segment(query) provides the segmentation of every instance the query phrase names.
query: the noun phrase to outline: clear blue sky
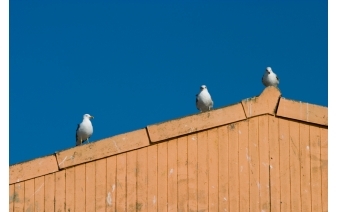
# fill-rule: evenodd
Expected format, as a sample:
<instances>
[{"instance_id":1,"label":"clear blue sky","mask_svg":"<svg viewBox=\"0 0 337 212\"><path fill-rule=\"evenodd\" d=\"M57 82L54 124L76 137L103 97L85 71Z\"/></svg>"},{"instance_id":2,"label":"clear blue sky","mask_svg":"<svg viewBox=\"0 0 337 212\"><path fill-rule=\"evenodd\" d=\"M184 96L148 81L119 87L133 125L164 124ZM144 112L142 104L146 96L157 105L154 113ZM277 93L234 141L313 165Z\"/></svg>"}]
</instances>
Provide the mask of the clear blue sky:
<instances>
[{"instance_id":1,"label":"clear blue sky","mask_svg":"<svg viewBox=\"0 0 337 212\"><path fill-rule=\"evenodd\" d=\"M217 108L238 102L246 98L258 95L265 89L260 80L266 67L271 66L280 79L280 88L282 95L286 98L327 106L328 102L328 36L327 1L314 0L308 1L264 1L203 1L143 1L139 4L134 1L33 1L11 0L9 7L9 56L10 122L9 163L13 164L43 156L75 146L75 130L84 113L88 113L96 117L93 121L94 131L91 141L96 141L104 138L142 128L157 123L196 113L195 96L203 83L207 86Z\"/></svg>"}]
</instances>

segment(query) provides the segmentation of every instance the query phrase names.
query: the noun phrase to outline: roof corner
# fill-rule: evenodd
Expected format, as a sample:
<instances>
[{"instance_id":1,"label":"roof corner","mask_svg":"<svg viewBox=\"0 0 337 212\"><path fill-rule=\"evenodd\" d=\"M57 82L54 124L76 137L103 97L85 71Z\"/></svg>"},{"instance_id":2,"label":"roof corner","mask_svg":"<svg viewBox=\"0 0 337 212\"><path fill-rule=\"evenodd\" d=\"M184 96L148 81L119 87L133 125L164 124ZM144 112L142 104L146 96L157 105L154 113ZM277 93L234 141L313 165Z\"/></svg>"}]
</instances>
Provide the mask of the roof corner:
<instances>
[{"instance_id":1,"label":"roof corner","mask_svg":"<svg viewBox=\"0 0 337 212\"><path fill-rule=\"evenodd\" d=\"M280 90L276 87L272 86L267 86L263 91L258 97L256 97L245 99L241 101L243 107L247 118L264 114L269 114L274 115L276 112L277 107L281 94Z\"/></svg>"}]
</instances>

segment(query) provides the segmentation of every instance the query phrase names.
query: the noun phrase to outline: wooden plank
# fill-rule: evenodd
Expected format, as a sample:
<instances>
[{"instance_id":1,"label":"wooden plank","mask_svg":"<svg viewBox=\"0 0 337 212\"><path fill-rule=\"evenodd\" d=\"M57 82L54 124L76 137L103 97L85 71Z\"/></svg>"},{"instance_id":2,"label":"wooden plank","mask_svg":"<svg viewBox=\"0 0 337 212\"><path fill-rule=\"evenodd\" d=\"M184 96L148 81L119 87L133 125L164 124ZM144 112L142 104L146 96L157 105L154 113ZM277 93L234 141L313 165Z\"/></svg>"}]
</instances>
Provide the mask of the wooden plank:
<instances>
[{"instance_id":1,"label":"wooden plank","mask_svg":"<svg viewBox=\"0 0 337 212\"><path fill-rule=\"evenodd\" d=\"M55 186L56 180L55 178L56 174L54 173L46 175L45 176L45 183L44 200L44 205L45 211L54 211L55 207L55 193L56 191Z\"/></svg>"},{"instance_id":2,"label":"wooden plank","mask_svg":"<svg viewBox=\"0 0 337 212\"><path fill-rule=\"evenodd\" d=\"M300 133L299 124L298 122L290 121L289 124L289 130L290 148L289 152L290 156L289 155L290 161L290 168L291 184L290 182L291 188L291 211L301 211L301 192L300 194L301 189L300 184L301 186L301 176L300 169L301 171L300 158Z\"/></svg>"},{"instance_id":3,"label":"wooden plank","mask_svg":"<svg viewBox=\"0 0 337 212\"><path fill-rule=\"evenodd\" d=\"M127 195L126 184L127 172L126 165L127 167L126 153L122 153L124 154L117 155L117 173L116 177L117 181L116 188L116 211L126 211Z\"/></svg>"},{"instance_id":4,"label":"wooden plank","mask_svg":"<svg viewBox=\"0 0 337 212\"><path fill-rule=\"evenodd\" d=\"M65 190L66 198L66 211L74 211L75 205L75 201L74 197L75 193L75 171L74 167L72 167L66 169L66 192Z\"/></svg>"},{"instance_id":5,"label":"wooden plank","mask_svg":"<svg viewBox=\"0 0 337 212\"><path fill-rule=\"evenodd\" d=\"M270 211L270 185L269 176L270 172L269 159L270 161L269 152L269 135L268 128L269 126L268 115L263 115L265 116L259 116L258 119L258 127L259 151L258 149L259 155L259 167L260 189L259 193L260 193L259 203L260 207L260 211ZM252 196L252 192L250 195Z\"/></svg>"},{"instance_id":6,"label":"wooden plank","mask_svg":"<svg viewBox=\"0 0 337 212\"><path fill-rule=\"evenodd\" d=\"M115 212L116 210L116 191L117 181L116 177L117 173L116 174L117 167L116 160L117 156L112 156L107 158L107 189L106 187L107 193L107 198L106 211L109 212Z\"/></svg>"},{"instance_id":7,"label":"wooden plank","mask_svg":"<svg viewBox=\"0 0 337 212\"><path fill-rule=\"evenodd\" d=\"M242 120L246 119L246 118L241 102L233 105L228 106L209 111L205 113L198 113L194 115L189 116L172 120L158 124L151 125L147 127L151 142L156 142L187 134L215 127Z\"/></svg>"},{"instance_id":8,"label":"wooden plank","mask_svg":"<svg viewBox=\"0 0 337 212\"><path fill-rule=\"evenodd\" d=\"M178 211L187 211L188 209L188 186L187 182L188 178L187 165L188 165L187 144L187 136L186 136L178 138L177 146L178 144L178 148L177 152L178 154L177 170L178 174L178 184L177 189L178 189L177 193L178 197L177 196L178 206Z\"/></svg>"},{"instance_id":9,"label":"wooden plank","mask_svg":"<svg viewBox=\"0 0 337 212\"><path fill-rule=\"evenodd\" d=\"M86 164L86 180L85 178L86 182L85 188L86 186L85 193L86 211L89 212L95 211L95 172L96 170L95 165L95 161L87 163Z\"/></svg>"},{"instance_id":10,"label":"wooden plank","mask_svg":"<svg viewBox=\"0 0 337 212\"><path fill-rule=\"evenodd\" d=\"M177 196L178 192L177 171L178 171L177 166L177 139L173 139L173 140L168 141L168 164L167 171L168 175L167 179L168 185L168 211L177 211Z\"/></svg>"},{"instance_id":11,"label":"wooden plank","mask_svg":"<svg viewBox=\"0 0 337 212\"><path fill-rule=\"evenodd\" d=\"M66 210L65 206L66 206L65 188L66 184L65 175L66 171L65 170L61 170L61 171L55 173L55 211L65 212Z\"/></svg>"},{"instance_id":12,"label":"wooden plank","mask_svg":"<svg viewBox=\"0 0 337 212\"><path fill-rule=\"evenodd\" d=\"M14 195L13 199L14 203L14 212L22 212L24 209L24 196L25 184L24 182L14 183Z\"/></svg>"},{"instance_id":13,"label":"wooden plank","mask_svg":"<svg viewBox=\"0 0 337 212\"><path fill-rule=\"evenodd\" d=\"M147 195L147 199L148 203L147 202L148 211L158 211L157 209L157 205L158 201L157 200L158 196L157 191L157 183L158 170L157 172L158 166L158 155L157 149L158 145L153 145L146 148L147 150L147 169L148 173L147 174L147 191L148 191Z\"/></svg>"},{"instance_id":14,"label":"wooden plank","mask_svg":"<svg viewBox=\"0 0 337 212\"><path fill-rule=\"evenodd\" d=\"M86 203L85 201L86 197L85 198L86 192L86 164L82 164L74 167L75 169L75 204L74 206L75 210L73 211L85 211Z\"/></svg>"},{"instance_id":15,"label":"wooden plank","mask_svg":"<svg viewBox=\"0 0 337 212\"><path fill-rule=\"evenodd\" d=\"M137 205L137 199L136 192L137 186L136 188L137 178L137 167L136 163L137 159L137 151L131 151L126 153L127 157L127 166L126 164L127 172L127 182L126 186L127 190L127 196L126 194L127 200L127 207L126 205L127 210L125 211L137 211L135 210L142 208Z\"/></svg>"},{"instance_id":16,"label":"wooden plank","mask_svg":"<svg viewBox=\"0 0 337 212\"><path fill-rule=\"evenodd\" d=\"M239 195L240 203L239 201L240 207L240 211L249 211L250 209L250 165L247 157L249 152L249 138L248 121L242 121L238 123L239 131L238 130L239 136L239 169L239 181L240 197ZM258 159L257 161L256 160L257 164L259 163Z\"/></svg>"},{"instance_id":17,"label":"wooden plank","mask_svg":"<svg viewBox=\"0 0 337 212\"><path fill-rule=\"evenodd\" d=\"M302 211L310 212L311 210L311 196L310 175L310 153L309 132L309 125L300 123L300 147L301 175L301 203Z\"/></svg>"},{"instance_id":18,"label":"wooden plank","mask_svg":"<svg viewBox=\"0 0 337 212\"><path fill-rule=\"evenodd\" d=\"M238 156L239 152L238 137L238 124L231 124L226 127L228 127L229 141L229 194L230 210L228 211L239 211L239 169L238 165L239 160Z\"/></svg>"},{"instance_id":19,"label":"wooden plank","mask_svg":"<svg viewBox=\"0 0 337 212\"><path fill-rule=\"evenodd\" d=\"M95 178L96 182L96 187L95 185L96 190L95 201L96 201L95 206L96 212L100 211L105 212L106 206L106 193L107 195L106 188L106 169L107 171L106 163L106 159L100 159L95 162L96 169L95 170L96 174Z\"/></svg>"},{"instance_id":20,"label":"wooden plank","mask_svg":"<svg viewBox=\"0 0 337 212\"><path fill-rule=\"evenodd\" d=\"M137 176L136 182L137 180L136 197L136 201L137 211L147 211L148 205L148 198L147 200L148 192L148 168L152 168L153 170L153 162L150 158L150 163L148 167L148 149L152 146L148 147L137 150L137 159L136 164L137 172ZM156 179L154 179L156 185ZM152 201L150 204L153 205Z\"/></svg>"},{"instance_id":21,"label":"wooden plank","mask_svg":"<svg viewBox=\"0 0 337 212\"><path fill-rule=\"evenodd\" d=\"M279 140L280 150L279 148L280 156L280 177L281 205L281 211L290 211L291 209L291 204L290 200L291 194L290 189L291 191L290 184L290 169L289 164L290 166L289 144L290 146L289 139L289 121L284 119L279 119Z\"/></svg>"},{"instance_id":22,"label":"wooden plank","mask_svg":"<svg viewBox=\"0 0 337 212\"><path fill-rule=\"evenodd\" d=\"M45 211L44 204L44 195L45 187L44 176L42 176L34 179L34 186L35 186L34 190L35 208L35 212L38 212Z\"/></svg>"},{"instance_id":23,"label":"wooden plank","mask_svg":"<svg viewBox=\"0 0 337 212\"><path fill-rule=\"evenodd\" d=\"M249 126L249 134L248 153L246 156L246 160L248 160L249 164L249 179L250 177L249 186L249 204L252 211L259 211L260 205L260 194L259 192L261 187L260 178L260 169L259 150L260 146L259 141L260 140L259 135L259 118L261 117L253 117L255 118L251 118L248 120ZM269 168L268 171L269 173ZM268 185L269 187L269 182Z\"/></svg>"},{"instance_id":24,"label":"wooden plank","mask_svg":"<svg viewBox=\"0 0 337 212\"><path fill-rule=\"evenodd\" d=\"M51 173L58 171L58 167L56 159L54 155L49 155L51 156L46 156L22 163L16 164L9 167L9 184L11 184L23 181L48 174Z\"/></svg>"},{"instance_id":25,"label":"wooden plank","mask_svg":"<svg viewBox=\"0 0 337 212\"><path fill-rule=\"evenodd\" d=\"M211 211L219 211L219 200L218 191L219 187L218 182L219 174L218 151L219 147L218 132L218 128L216 128L208 130L208 137L207 141L208 147L208 154L209 158L208 162L209 172L209 182L208 187L209 193L208 210Z\"/></svg>"},{"instance_id":26,"label":"wooden plank","mask_svg":"<svg viewBox=\"0 0 337 212\"><path fill-rule=\"evenodd\" d=\"M218 152L219 158L219 211L229 211L229 177L228 173L229 161L228 162L229 157L228 144L229 143L228 138L228 130L227 126L223 126L218 128L219 148L219 154Z\"/></svg>"},{"instance_id":27,"label":"wooden plank","mask_svg":"<svg viewBox=\"0 0 337 212\"><path fill-rule=\"evenodd\" d=\"M198 211L201 211L208 210L208 158L207 137L207 131L200 131L202 132L198 132Z\"/></svg>"},{"instance_id":28,"label":"wooden plank","mask_svg":"<svg viewBox=\"0 0 337 212\"><path fill-rule=\"evenodd\" d=\"M158 192L158 211L163 211L163 212L167 211L167 173L167 142L163 142L163 143L158 144Z\"/></svg>"},{"instance_id":29,"label":"wooden plank","mask_svg":"<svg viewBox=\"0 0 337 212\"><path fill-rule=\"evenodd\" d=\"M269 116L269 137L270 159L270 175L271 207L271 211L280 211L281 207L280 182L280 168L279 163L280 165L279 142L278 129L279 125L278 123L278 119L273 116Z\"/></svg>"},{"instance_id":30,"label":"wooden plank","mask_svg":"<svg viewBox=\"0 0 337 212\"><path fill-rule=\"evenodd\" d=\"M198 195L197 188L198 190L198 183L197 179L198 175L198 163L197 159L198 159L197 155L198 149L198 138L197 134L189 134L188 137L187 145L188 145L188 186L188 210L186 211L197 211Z\"/></svg>"},{"instance_id":31,"label":"wooden plank","mask_svg":"<svg viewBox=\"0 0 337 212\"><path fill-rule=\"evenodd\" d=\"M326 107L312 104L290 100L283 98L281 98L279 102L278 108L277 111L277 116L285 117L293 119L295 119L307 122L328 126L328 108Z\"/></svg>"},{"instance_id":32,"label":"wooden plank","mask_svg":"<svg viewBox=\"0 0 337 212\"><path fill-rule=\"evenodd\" d=\"M34 179L30 179L30 180L25 181L25 198L24 203L25 203L24 207L24 211L34 211Z\"/></svg>"},{"instance_id":33,"label":"wooden plank","mask_svg":"<svg viewBox=\"0 0 337 212\"><path fill-rule=\"evenodd\" d=\"M16 196L15 198L14 184L10 184L12 185L9 185L9 212L13 212L14 210L14 202L16 199L15 200Z\"/></svg>"},{"instance_id":34,"label":"wooden plank","mask_svg":"<svg viewBox=\"0 0 337 212\"><path fill-rule=\"evenodd\" d=\"M328 210L328 129L324 128L321 128L321 169L322 179L321 177L322 183L322 211L327 212Z\"/></svg>"},{"instance_id":35,"label":"wooden plank","mask_svg":"<svg viewBox=\"0 0 337 212\"><path fill-rule=\"evenodd\" d=\"M311 126L309 127L310 135L310 139L311 171L311 187L312 207L312 211L322 211L322 207L321 196L322 195L321 190L322 183L321 178L321 159L320 157L321 145L320 128L315 126Z\"/></svg>"},{"instance_id":36,"label":"wooden plank","mask_svg":"<svg viewBox=\"0 0 337 212\"><path fill-rule=\"evenodd\" d=\"M149 145L150 143L146 129L137 130L123 134L117 135L109 138L103 139L98 142L93 142L79 146L78 146L56 153L58 164L61 169L64 168L84 163L114 155L124 152L144 147Z\"/></svg>"}]
</instances>

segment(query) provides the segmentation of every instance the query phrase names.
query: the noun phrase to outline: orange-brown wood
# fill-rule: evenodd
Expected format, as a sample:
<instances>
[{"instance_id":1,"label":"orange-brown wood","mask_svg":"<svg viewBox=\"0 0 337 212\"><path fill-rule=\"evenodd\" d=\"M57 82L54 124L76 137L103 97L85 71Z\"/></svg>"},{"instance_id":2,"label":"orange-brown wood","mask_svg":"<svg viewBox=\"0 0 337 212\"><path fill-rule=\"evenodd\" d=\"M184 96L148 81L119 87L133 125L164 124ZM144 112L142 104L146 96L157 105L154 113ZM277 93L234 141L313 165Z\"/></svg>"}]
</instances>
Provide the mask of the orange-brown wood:
<instances>
[{"instance_id":1,"label":"orange-brown wood","mask_svg":"<svg viewBox=\"0 0 337 212\"><path fill-rule=\"evenodd\" d=\"M269 137L270 159L270 188L271 194L270 192L271 200L271 211L280 211L281 207L280 183L280 150L278 131L279 124L278 123L278 118L272 117L274 116L269 116L269 132L273 133L269 133Z\"/></svg>"},{"instance_id":2,"label":"orange-brown wood","mask_svg":"<svg viewBox=\"0 0 337 212\"><path fill-rule=\"evenodd\" d=\"M65 212L66 210L66 196L65 191L66 181L65 176L66 172L65 170L61 170L61 171L55 173L55 211ZM47 207L46 210L48 209Z\"/></svg>"},{"instance_id":3,"label":"orange-brown wood","mask_svg":"<svg viewBox=\"0 0 337 212\"><path fill-rule=\"evenodd\" d=\"M270 180L269 176L270 172L269 160L269 134L268 130L269 126L269 115L258 116L258 135L259 151L258 149L259 155L259 172L260 184L259 199L260 211L266 211L264 212L270 211ZM254 194L250 193L250 197ZM249 130L251 130L250 127Z\"/></svg>"},{"instance_id":4,"label":"orange-brown wood","mask_svg":"<svg viewBox=\"0 0 337 212\"><path fill-rule=\"evenodd\" d=\"M127 160L126 153L122 153L124 154L117 155L117 171L116 180L117 178L116 187L116 211L126 211L126 207L127 201L126 203L127 197L127 192L126 188L127 182L126 183L127 173Z\"/></svg>"},{"instance_id":5,"label":"orange-brown wood","mask_svg":"<svg viewBox=\"0 0 337 212\"><path fill-rule=\"evenodd\" d=\"M198 195L197 188L198 190L198 154L197 156L198 150L198 135L196 134L191 134L187 136L187 142L188 148L187 146L188 154L188 183L188 210L186 211L197 211Z\"/></svg>"},{"instance_id":6,"label":"orange-brown wood","mask_svg":"<svg viewBox=\"0 0 337 212\"><path fill-rule=\"evenodd\" d=\"M14 212L22 212L24 209L24 198L25 184L24 182L14 183L14 195L13 199L14 203Z\"/></svg>"},{"instance_id":7,"label":"orange-brown wood","mask_svg":"<svg viewBox=\"0 0 337 212\"><path fill-rule=\"evenodd\" d=\"M48 156L40 158L39 158L26 162L10 166L9 169L9 184L13 184L14 183L23 181L34 178L40 176L41 176L58 171L58 167L55 156L51 155L52 156Z\"/></svg>"},{"instance_id":8,"label":"orange-brown wood","mask_svg":"<svg viewBox=\"0 0 337 212\"><path fill-rule=\"evenodd\" d=\"M13 212L14 210L15 193L14 188L14 184L10 184L12 185L9 185L9 212Z\"/></svg>"},{"instance_id":9,"label":"orange-brown wood","mask_svg":"<svg viewBox=\"0 0 337 212\"><path fill-rule=\"evenodd\" d=\"M82 165L75 166L75 180L74 185L75 183L75 188L74 190L75 194L74 201L75 199L74 205L75 211L85 211L85 207L86 193L86 165L84 164L80 164Z\"/></svg>"},{"instance_id":10,"label":"orange-brown wood","mask_svg":"<svg viewBox=\"0 0 337 212\"><path fill-rule=\"evenodd\" d=\"M177 211L177 200L178 188L177 174L178 170L177 165L177 139L173 139L173 140L168 141L168 165L167 169L168 177L167 175L168 197L168 211Z\"/></svg>"},{"instance_id":11,"label":"orange-brown wood","mask_svg":"<svg viewBox=\"0 0 337 212\"><path fill-rule=\"evenodd\" d=\"M187 142L188 136L178 138L177 146L177 151L178 155L177 159L178 159L177 171L178 175L178 190L177 195L178 207L178 211L188 211L188 171L187 169L188 163Z\"/></svg>"},{"instance_id":12,"label":"orange-brown wood","mask_svg":"<svg viewBox=\"0 0 337 212\"><path fill-rule=\"evenodd\" d=\"M246 117L248 118L259 115L264 114L275 114L277 106L277 104L281 95L279 89L273 86L268 86L270 87L266 87L260 95L261 96L246 99L242 100L242 104L245 112Z\"/></svg>"},{"instance_id":13,"label":"orange-brown wood","mask_svg":"<svg viewBox=\"0 0 337 212\"><path fill-rule=\"evenodd\" d=\"M73 166L72 168L68 168L64 171L66 171L66 188L65 192L66 198L66 211L74 211L75 205L75 169Z\"/></svg>"},{"instance_id":14,"label":"orange-brown wood","mask_svg":"<svg viewBox=\"0 0 337 212\"><path fill-rule=\"evenodd\" d=\"M25 191L24 204L24 211L34 211L34 179L30 179L30 180L25 181L25 188L24 193Z\"/></svg>"},{"instance_id":15,"label":"orange-brown wood","mask_svg":"<svg viewBox=\"0 0 337 212\"><path fill-rule=\"evenodd\" d=\"M137 189L136 198L137 211L147 211L148 209L148 201L147 197L148 195L148 168L152 168L150 167L155 166L156 169L157 167L156 163L158 162L156 161L158 160L154 161L150 159L149 167L148 166L148 150L151 147L147 148L144 148L137 150L137 159L136 163L137 175ZM155 189L156 187L156 183L157 183L156 179L152 177L151 180L154 180L153 185L155 182ZM153 195L152 194L152 198L151 201L153 199ZM150 204L153 205L152 201ZM149 175L152 174L151 172ZM157 155L156 152L155 155Z\"/></svg>"},{"instance_id":16,"label":"orange-brown wood","mask_svg":"<svg viewBox=\"0 0 337 212\"><path fill-rule=\"evenodd\" d=\"M250 209L253 211L259 211L260 209L260 190L261 186L260 177L260 169L259 149L260 147L259 140L260 142L259 133L264 133L261 131L259 131L259 117L255 117L248 120L249 128L249 132L248 153L246 153L246 158L244 158L248 161L249 165L249 201ZM264 199L261 198L261 202L262 200L264 205L265 204ZM265 142L265 146L267 144L268 146L268 142ZM267 169L267 173L269 173L269 169ZM266 165L268 166L269 160ZM265 129L268 126L264 126ZM268 133L268 127L267 129L266 133L267 131Z\"/></svg>"},{"instance_id":17,"label":"orange-brown wood","mask_svg":"<svg viewBox=\"0 0 337 212\"><path fill-rule=\"evenodd\" d=\"M219 211L229 211L229 179L228 172L229 166L228 159L229 155L228 146L229 141L228 140L228 130L227 126L223 126L218 128L219 148L218 154L219 156Z\"/></svg>"},{"instance_id":18,"label":"orange-brown wood","mask_svg":"<svg viewBox=\"0 0 337 212\"><path fill-rule=\"evenodd\" d=\"M170 138L176 137L182 135L188 134L194 132L234 122L241 120L246 119L241 103L240 103L203 113L200 113L186 117L181 118L158 124L147 126L151 142L156 142Z\"/></svg>"},{"instance_id":19,"label":"orange-brown wood","mask_svg":"<svg viewBox=\"0 0 337 212\"><path fill-rule=\"evenodd\" d=\"M249 146L249 138L248 121L242 121L238 123L239 131L238 129L239 137L239 162L238 166L239 170L239 178L240 182L239 183L240 196L239 201L240 207L240 211L249 211L250 209L250 173L249 171L250 167L249 162L247 158L247 156L249 152L248 148ZM257 161L257 165L258 163L258 159Z\"/></svg>"},{"instance_id":20,"label":"orange-brown wood","mask_svg":"<svg viewBox=\"0 0 337 212\"><path fill-rule=\"evenodd\" d=\"M101 160L97 160L95 166L96 166L95 173L96 171L95 179L96 183L95 190L96 195L95 196L95 211L98 212L100 211L105 212L106 208L106 199L107 195L106 188L106 169L107 171L106 163L106 159L99 159Z\"/></svg>"},{"instance_id":21,"label":"orange-brown wood","mask_svg":"<svg viewBox=\"0 0 337 212\"><path fill-rule=\"evenodd\" d=\"M328 129L324 128L321 128L320 132L321 134L321 160L322 184L322 211L327 212L328 210Z\"/></svg>"},{"instance_id":22,"label":"orange-brown wood","mask_svg":"<svg viewBox=\"0 0 337 212\"><path fill-rule=\"evenodd\" d=\"M44 181L45 185L44 194L44 205L45 211L54 211L55 207L55 191L56 193L55 187L55 183L56 179L55 178L56 174L54 173L46 175L45 174Z\"/></svg>"},{"instance_id":23,"label":"orange-brown wood","mask_svg":"<svg viewBox=\"0 0 337 212\"><path fill-rule=\"evenodd\" d=\"M208 210L208 171L209 173L208 166L208 159L207 136L207 131L203 131L198 133L198 160L197 158L198 164L198 211L203 211Z\"/></svg>"},{"instance_id":24,"label":"orange-brown wood","mask_svg":"<svg viewBox=\"0 0 337 212\"><path fill-rule=\"evenodd\" d=\"M300 126L300 147L301 175L301 203L302 211L308 211L308 212L312 211L311 208L311 194L310 177L311 173L310 172L311 168L310 163L310 152L309 131L309 126L301 123Z\"/></svg>"},{"instance_id":25,"label":"orange-brown wood","mask_svg":"<svg viewBox=\"0 0 337 212\"><path fill-rule=\"evenodd\" d=\"M238 156L239 152L238 137L238 125L236 122L235 124L231 124L226 127L228 127L229 141L229 194L229 198L230 204L229 202L230 210L228 211L239 211L240 206L239 205L239 171L238 164L239 160Z\"/></svg>"},{"instance_id":26,"label":"orange-brown wood","mask_svg":"<svg viewBox=\"0 0 337 212\"><path fill-rule=\"evenodd\" d=\"M126 152L127 157L126 162L127 160L127 166L126 164L127 172L127 186L126 184L127 192L127 211L136 211L137 209L141 209L141 206L137 204L137 198L136 194L137 194L136 190L137 174L137 168L136 164L137 158L137 151Z\"/></svg>"},{"instance_id":27,"label":"orange-brown wood","mask_svg":"<svg viewBox=\"0 0 337 212\"><path fill-rule=\"evenodd\" d=\"M300 151L300 137L299 122L289 121L289 130L290 148L289 152L290 166L290 171L291 181L290 179L291 191L290 193L291 197L291 211L301 211L301 191L300 187L301 183L301 175L300 170L301 172L300 158L301 160Z\"/></svg>"},{"instance_id":28,"label":"orange-brown wood","mask_svg":"<svg viewBox=\"0 0 337 212\"><path fill-rule=\"evenodd\" d=\"M157 186L158 180L157 182L158 172L158 153L157 151L158 145L153 145L146 148L144 148L144 150L147 154L147 203L148 211L157 211L158 197L157 190ZM146 151L147 148L147 153Z\"/></svg>"},{"instance_id":29,"label":"orange-brown wood","mask_svg":"<svg viewBox=\"0 0 337 212\"><path fill-rule=\"evenodd\" d=\"M289 120L279 119L279 145L280 151L279 149L280 155L280 177L281 205L281 211L290 211L291 209L291 204L290 200L291 194L290 189L290 169L289 164L290 166L289 143Z\"/></svg>"},{"instance_id":30,"label":"orange-brown wood","mask_svg":"<svg viewBox=\"0 0 337 212\"><path fill-rule=\"evenodd\" d=\"M168 172L167 171L167 146L168 142L166 142L158 144L158 211L161 211L166 212L167 210L167 193L168 187L167 189L168 184L167 179Z\"/></svg>"},{"instance_id":31,"label":"orange-brown wood","mask_svg":"<svg viewBox=\"0 0 337 212\"><path fill-rule=\"evenodd\" d=\"M47 160L38 159L21 164L21 168L12 166L13 176L36 176L23 181L15 182L9 185L9 211L149 211L293 211L328 211L328 130L326 126L321 126L266 114L257 116L227 125L202 128L162 142L126 150L115 155L101 158L104 153L77 164L68 161L65 169L49 173L38 169L40 176L29 174L27 170L34 171L36 161L45 164ZM210 116L214 116L213 111L199 114L195 126L204 126L200 117L206 122ZM69 160L76 158L86 158L83 146L74 148L75 156L69 156ZM116 149L124 138L119 136ZM94 148L94 152L100 149L99 145ZM67 160L59 161L61 165ZM114 141L109 139L110 145Z\"/></svg>"},{"instance_id":32,"label":"orange-brown wood","mask_svg":"<svg viewBox=\"0 0 337 212\"><path fill-rule=\"evenodd\" d=\"M93 142L62 151L56 154L58 164L60 168L64 168L87 162L106 157L131 150L147 146L149 145L149 139L145 128L138 130L123 134L104 139L97 142Z\"/></svg>"},{"instance_id":33,"label":"orange-brown wood","mask_svg":"<svg viewBox=\"0 0 337 212\"><path fill-rule=\"evenodd\" d=\"M327 126L328 124L328 108L326 107L321 106L307 103L290 100L283 98L281 98L279 104L277 112L277 116L285 117L289 118L303 121Z\"/></svg>"},{"instance_id":34,"label":"orange-brown wood","mask_svg":"<svg viewBox=\"0 0 337 212\"><path fill-rule=\"evenodd\" d=\"M311 126L309 127L310 135L310 152L311 158L310 156L311 162L311 187L312 207L312 211L322 211L322 207L321 198L322 192L321 188L322 184L321 177L321 159L320 157L321 145L320 128L315 126Z\"/></svg>"},{"instance_id":35,"label":"orange-brown wood","mask_svg":"<svg viewBox=\"0 0 337 212\"><path fill-rule=\"evenodd\" d=\"M34 192L34 201L35 199L34 206L34 211L37 212L45 211L44 204L44 193L45 187L44 176L42 176L34 179L34 187L35 185Z\"/></svg>"},{"instance_id":36,"label":"orange-brown wood","mask_svg":"<svg viewBox=\"0 0 337 212\"><path fill-rule=\"evenodd\" d=\"M87 163L86 164L86 168L85 166L86 172L86 188L85 190L86 196L85 195L86 210L84 211L88 212L95 211L95 181L96 183L95 176L96 176L95 171L96 173L95 161Z\"/></svg>"},{"instance_id":37,"label":"orange-brown wood","mask_svg":"<svg viewBox=\"0 0 337 212\"><path fill-rule=\"evenodd\" d=\"M107 185L106 189L107 193L106 204L106 211L109 212L115 212L116 210L116 193L117 183L116 175L117 175L116 171L117 167L116 160L117 156L112 156L107 158Z\"/></svg>"},{"instance_id":38,"label":"orange-brown wood","mask_svg":"<svg viewBox=\"0 0 337 212\"><path fill-rule=\"evenodd\" d=\"M219 171L218 173L219 168L218 157L219 150L218 152L219 147L218 132L218 128L216 128L208 130L208 136L207 140L208 146L208 157L209 155L208 164L209 169L208 190L209 194L208 209L210 211L219 211L219 196L218 191L219 187L218 183Z\"/></svg>"}]
</instances>

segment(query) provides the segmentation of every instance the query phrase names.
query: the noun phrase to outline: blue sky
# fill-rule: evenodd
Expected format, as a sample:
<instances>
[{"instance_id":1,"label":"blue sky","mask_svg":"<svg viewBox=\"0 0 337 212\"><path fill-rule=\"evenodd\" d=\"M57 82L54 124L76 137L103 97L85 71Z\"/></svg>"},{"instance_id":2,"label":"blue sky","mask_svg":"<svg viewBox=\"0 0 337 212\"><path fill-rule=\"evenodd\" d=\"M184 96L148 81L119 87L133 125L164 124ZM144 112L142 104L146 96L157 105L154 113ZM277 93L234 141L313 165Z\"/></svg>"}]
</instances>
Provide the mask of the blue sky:
<instances>
[{"instance_id":1,"label":"blue sky","mask_svg":"<svg viewBox=\"0 0 337 212\"><path fill-rule=\"evenodd\" d=\"M75 130L84 113L88 113L96 117L93 121L94 131L91 141L96 141L104 138L142 128L152 124L193 114L198 112L195 106L195 97L201 84L206 84L213 99L215 108L223 107L260 94L264 88L260 80L266 67L271 66L280 79L280 89L283 97L328 107L328 2L316 0L306 1L264 1L185 1L144 1L140 2L132 1L27 1L11 0L9 7L9 75L9 163L12 164L51 154L55 152L75 146Z\"/></svg>"}]
</instances>

